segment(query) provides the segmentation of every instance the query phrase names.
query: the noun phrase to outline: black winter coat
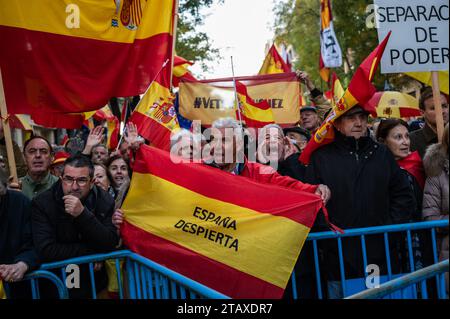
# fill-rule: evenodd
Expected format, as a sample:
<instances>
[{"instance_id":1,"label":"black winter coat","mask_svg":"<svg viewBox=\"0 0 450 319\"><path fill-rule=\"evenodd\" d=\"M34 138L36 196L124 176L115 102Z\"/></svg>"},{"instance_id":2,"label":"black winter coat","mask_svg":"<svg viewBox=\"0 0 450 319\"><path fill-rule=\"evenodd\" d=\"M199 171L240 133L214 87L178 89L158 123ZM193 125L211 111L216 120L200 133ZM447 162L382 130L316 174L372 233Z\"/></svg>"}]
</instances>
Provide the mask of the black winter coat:
<instances>
[{"instance_id":1,"label":"black winter coat","mask_svg":"<svg viewBox=\"0 0 450 319\"><path fill-rule=\"evenodd\" d=\"M28 265L28 272L36 269L38 265L38 259L37 254L33 246L31 227L31 201L24 195L20 192L8 190L6 194L0 198L0 264L14 264L22 261ZM20 282L18 283L9 284L9 297L15 299L26 299L31 297L30 282Z\"/></svg>"},{"instance_id":2,"label":"black winter coat","mask_svg":"<svg viewBox=\"0 0 450 319\"><path fill-rule=\"evenodd\" d=\"M307 169L306 181L313 184L326 184L333 194L327 206L331 223L343 229L358 228L387 225L395 223L404 223L409 221L412 213L415 209L415 204L408 180L396 162L392 154L386 147L375 142L369 137L363 137L358 140L348 137L336 132L336 138L334 142L319 149L312 156L310 165ZM343 239L343 251L347 278L356 278L364 276L361 242L357 239ZM368 258L368 264L376 264L380 266L381 272L385 271L386 258L383 239L378 236L367 236L366 243ZM324 260L331 280L340 280L337 244L335 240L324 242L323 249ZM326 226L322 230L329 230ZM391 255L391 260L396 257Z\"/></svg>"},{"instance_id":3,"label":"black winter coat","mask_svg":"<svg viewBox=\"0 0 450 319\"><path fill-rule=\"evenodd\" d=\"M119 238L115 227L112 223L112 215L114 212L114 200L109 194L95 186L93 188L86 199L83 203L85 208L81 215L75 218L65 212L64 203L62 199L63 195L61 181L58 181L47 191L34 198L32 202L32 216L33 238L39 255L42 261L49 262L67 259L91 254L102 253L114 250L118 244Z\"/></svg>"},{"instance_id":4,"label":"black winter coat","mask_svg":"<svg viewBox=\"0 0 450 319\"><path fill-rule=\"evenodd\" d=\"M37 268L38 264L37 255L33 247L31 228L31 203L29 199L19 191L8 190L6 195L0 198L0 264L13 264L21 261L27 264L30 270Z\"/></svg>"}]
</instances>

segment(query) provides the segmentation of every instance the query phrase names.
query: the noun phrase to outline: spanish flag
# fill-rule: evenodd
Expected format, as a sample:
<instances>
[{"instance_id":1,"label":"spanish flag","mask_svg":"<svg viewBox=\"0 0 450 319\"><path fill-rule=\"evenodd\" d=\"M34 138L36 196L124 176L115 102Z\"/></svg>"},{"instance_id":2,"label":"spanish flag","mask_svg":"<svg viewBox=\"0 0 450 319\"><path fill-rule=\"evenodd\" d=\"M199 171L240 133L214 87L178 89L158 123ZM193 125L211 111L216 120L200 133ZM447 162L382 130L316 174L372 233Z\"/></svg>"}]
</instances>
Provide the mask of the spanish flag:
<instances>
[{"instance_id":1,"label":"spanish flag","mask_svg":"<svg viewBox=\"0 0 450 319\"><path fill-rule=\"evenodd\" d=\"M258 74L261 75L271 74L286 73L291 72L291 70L287 63L285 62L279 53L275 46L275 44L273 44L266 56L266 57L262 66Z\"/></svg>"},{"instance_id":2,"label":"spanish flag","mask_svg":"<svg viewBox=\"0 0 450 319\"><path fill-rule=\"evenodd\" d=\"M79 113L76 117L81 125L83 119L80 113L96 109L115 96L132 96L143 93L159 70L163 62L172 56L172 42L175 0L154 1L140 0L115 1L110 0L11 0L3 1L0 13L0 42L4 44L0 53L0 66L3 76L6 99L10 113L31 114L36 123L54 127L45 120L52 113ZM162 75L169 80L171 70Z\"/></svg>"},{"instance_id":3,"label":"spanish flag","mask_svg":"<svg viewBox=\"0 0 450 319\"><path fill-rule=\"evenodd\" d=\"M332 83L333 95L332 110L320 128L316 132L306 146L298 160L307 166L310 162L310 159L313 152L319 148L334 141L335 133L333 123L346 112L356 105L360 105L370 113L374 113L376 111L367 104L376 92L376 89L371 82L379 65L383 54L391 33L389 33L386 37L362 63L358 68L349 84L348 88L345 92L335 74L333 74L333 85Z\"/></svg>"},{"instance_id":4,"label":"spanish flag","mask_svg":"<svg viewBox=\"0 0 450 319\"><path fill-rule=\"evenodd\" d=\"M265 100L258 102L254 101L249 95L247 91L247 87L239 81L236 81L236 88L239 102L239 106L243 119L248 127L261 128L271 123L275 123L273 113L270 104ZM239 120L239 114L237 114L237 115Z\"/></svg>"},{"instance_id":5,"label":"spanish flag","mask_svg":"<svg viewBox=\"0 0 450 319\"><path fill-rule=\"evenodd\" d=\"M215 290L233 298L281 298L297 259L322 203L319 196L312 194L257 182L200 164L176 164L172 162L169 153L143 145L137 153L130 189L123 206L125 220L121 232L125 245L135 252Z\"/></svg>"},{"instance_id":6,"label":"spanish flag","mask_svg":"<svg viewBox=\"0 0 450 319\"><path fill-rule=\"evenodd\" d=\"M153 82L135 109L131 116L130 121L137 125L139 134L150 142L153 146L170 152L170 134L180 128L175 108L173 102L174 98L169 89L169 88L161 83L161 79L159 78Z\"/></svg>"},{"instance_id":7,"label":"spanish flag","mask_svg":"<svg viewBox=\"0 0 450 319\"><path fill-rule=\"evenodd\" d=\"M183 58L178 56L174 56L174 60L173 77L172 79L173 87L178 87L181 80L182 79L186 79L192 81L196 81L197 79L192 75L188 69L188 67L193 65L193 62L188 61Z\"/></svg>"},{"instance_id":8,"label":"spanish flag","mask_svg":"<svg viewBox=\"0 0 450 319\"><path fill-rule=\"evenodd\" d=\"M113 117L107 120L107 141L106 145L109 150L114 150L118 147L119 139L120 123L117 117L113 116Z\"/></svg>"}]
</instances>

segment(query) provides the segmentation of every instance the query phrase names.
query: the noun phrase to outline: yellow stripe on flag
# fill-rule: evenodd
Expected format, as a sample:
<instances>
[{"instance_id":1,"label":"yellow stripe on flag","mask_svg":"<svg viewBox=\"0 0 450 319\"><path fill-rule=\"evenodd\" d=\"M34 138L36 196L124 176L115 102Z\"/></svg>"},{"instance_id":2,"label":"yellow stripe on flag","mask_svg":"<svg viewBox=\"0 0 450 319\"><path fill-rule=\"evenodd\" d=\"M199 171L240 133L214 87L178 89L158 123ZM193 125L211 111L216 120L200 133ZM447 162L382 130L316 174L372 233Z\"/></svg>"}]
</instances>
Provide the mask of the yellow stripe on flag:
<instances>
[{"instance_id":1,"label":"yellow stripe on flag","mask_svg":"<svg viewBox=\"0 0 450 319\"><path fill-rule=\"evenodd\" d=\"M180 245L195 252L282 288L287 285L286 272L290 273L296 262L298 256L309 231L308 227L284 217L261 213L247 208L209 198L197 193L150 174L142 174L135 172L133 176L132 184L123 208L125 212L125 219L135 226L157 236ZM213 212L218 216L229 217L230 221L235 220L236 229L220 226L210 221L206 222L194 216L196 206ZM175 228L175 224L181 225L181 221L192 223L217 232L207 238ZM225 238L218 242L218 232L238 240L238 251L233 247L229 247L233 241L229 240L225 246ZM289 234L289 239L285 241L280 240L280 234ZM255 242L257 246L264 249L255 249ZM188 231L193 229L186 227ZM143 202L142 198L148 199ZM212 244L211 239L216 242Z\"/></svg>"},{"instance_id":2,"label":"yellow stripe on flag","mask_svg":"<svg viewBox=\"0 0 450 319\"><path fill-rule=\"evenodd\" d=\"M242 105L242 110L245 116L250 119L261 122L274 122L274 120L273 113L271 108L267 110L263 110L252 105L246 102L246 97L241 95L239 95L240 100Z\"/></svg>"},{"instance_id":3,"label":"yellow stripe on flag","mask_svg":"<svg viewBox=\"0 0 450 319\"><path fill-rule=\"evenodd\" d=\"M132 43L137 39L145 39L161 33L172 33L172 23L173 1L161 1L133 0L133 2L140 1L142 12L142 18L136 31L133 21L129 20L132 8L128 7L129 1L120 1L120 8L116 7L115 1L111 0L10 0L2 2L2 7L0 11L0 25L55 34L99 40L126 43ZM117 27L112 26L113 20L117 22ZM77 23L79 20L79 28Z\"/></svg>"}]
</instances>

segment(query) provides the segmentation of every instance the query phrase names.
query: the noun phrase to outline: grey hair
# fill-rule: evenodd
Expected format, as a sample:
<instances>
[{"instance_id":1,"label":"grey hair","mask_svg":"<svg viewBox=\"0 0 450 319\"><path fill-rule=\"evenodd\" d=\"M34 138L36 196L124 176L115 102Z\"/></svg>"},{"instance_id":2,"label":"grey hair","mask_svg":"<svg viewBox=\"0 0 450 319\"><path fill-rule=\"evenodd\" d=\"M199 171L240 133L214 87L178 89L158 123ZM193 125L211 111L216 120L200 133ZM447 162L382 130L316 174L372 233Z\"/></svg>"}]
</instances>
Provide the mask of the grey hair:
<instances>
[{"instance_id":1,"label":"grey hair","mask_svg":"<svg viewBox=\"0 0 450 319\"><path fill-rule=\"evenodd\" d=\"M106 145L104 144L97 144L93 146L91 150L91 153L97 148L101 147L107 150L105 151L108 151L108 149Z\"/></svg>"},{"instance_id":2,"label":"grey hair","mask_svg":"<svg viewBox=\"0 0 450 319\"><path fill-rule=\"evenodd\" d=\"M271 129L271 128L275 128L280 132L282 137L286 137L285 136L283 129L277 124L272 124L274 123L267 125L262 128L259 135L259 139L264 139L264 135L267 133L265 132Z\"/></svg>"},{"instance_id":3,"label":"grey hair","mask_svg":"<svg viewBox=\"0 0 450 319\"><path fill-rule=\"evenodd\" d=\"M218 129L225 128L241 128L241 126L238 121L233 118L229 117L225 117L227 118L220 118L212 123L212 128L216 128Z\"/></svg>"}]
</instances>

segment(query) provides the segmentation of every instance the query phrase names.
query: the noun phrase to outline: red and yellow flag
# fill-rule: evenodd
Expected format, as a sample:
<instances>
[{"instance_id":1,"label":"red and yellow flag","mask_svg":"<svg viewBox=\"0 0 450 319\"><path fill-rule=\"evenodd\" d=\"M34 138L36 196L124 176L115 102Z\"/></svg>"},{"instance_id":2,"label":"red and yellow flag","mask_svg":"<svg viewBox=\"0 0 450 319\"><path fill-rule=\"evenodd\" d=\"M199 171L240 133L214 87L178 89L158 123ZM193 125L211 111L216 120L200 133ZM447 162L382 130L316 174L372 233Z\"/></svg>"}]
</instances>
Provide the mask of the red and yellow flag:
<instances>
[{"instance_id":1,"label":"red and yellow flag","mask_svg":"<svg viewBox=\"0 0 450 319\"><path fill-rule=\"evenodd\" d=\"M216 120L220 118L236 116L236 102L234 84L233 78L226 78L222 79L218 79L195 81L190 81L184 80L180 82L179 98L180 104L180 114L187 119L192 120L200 120L203 126L209 126ZM300 96L300 85L295 73L284 73L259 76L237 77L236 80L244 84L247 88L248 94L256 100L267 100L272 108L274 119L277 124L284 126L292 126L300 120L299 104Z\"/></svg>"},{"instance_id":2,"label":"red and yellow flag","mask_svg":"<svg viewBox=\"0 0 450 319\"><path fill-rule=\"evenodd\" d=\"M107 141L106 145L109 150L115 150L117 147L119 142L120 124L118 118L114 116L113 118L107 120Z\"/></svg>"},{"instance_id":3,"label":"red and yellow flag","mask_svg":"<svg viewBox=\"0 0 450 319\"><path fill-rule=\"evenodd\" d=\"M349 84L348 88L344 91L340 82L335 74L333 74L333 106L332 110L320 128L316 132L300 156L299 161L306 165L309 164L312 153L319 148L334 141L335 133L333 123L346 112L356 105L359 105L371 113L375 111L367 104L372 97L376 93L376 89L371 82L374 76L380 62L390 36L390 32L386 37L362 63L358 68Z\"/></svg>"},{"instance_id":4,"label":"red and yellow flag","mask_svg":"<svg viewBox=\"0 0 450 319\"><path fill-rule=\"evenodd\" d=\"M245 122L248 127L257 128L261 128L269 124L274 123L274 118L271 106L266 100L262 100L259 102L254 101L249 95L247 91L247 87L242 83L236 80L236 88L239 102L239 106L242 118ZM239 120L239 111L237 111L237 117Z\"/></svg>"},{"instance_id":5,"label":"red and yellow flag","mask_svg":"<svg viewBox=\"0 0 450 319\"><path fill-rule=\"evenodd\" d=\"M266 57L262 66L258 74L260 75L273 74L284 73L291 72L291 70L287 63L285 62L279 53L275 46L275 44L273 44L266 56Z\"/></svg>"},{"instance_id":6,"label":"red and yellow flag","mask_svg":"<svg viewBox=\"0 0 450 319\"><path fill-rule=\"evenodd\" d=\"M188 69L188 67L193 65L193 62L188 61L183 58L178 56L174 56L174 57L173 80L172 78L173 87L178 87L181 80L182 79L187 79L192 81L196 81L197 79L192 75Z\"/></svg>"},{"instance_id":7,"label":"red and yellow flag","mask_svg":"<svg viewBox=\"0 0 450 319\"><path fill-rule=\"evenodd\" d=\"M139 0L116 1L108 0L97 1L87 0L58 1L50 0L11 0L2 2L0 13L0 42L5 44L0 52L0 67L3 77L6 100L10 113L31 114L36 123L52 127L58 121L65 118L57 118L60 113L80 113L96 109L115 96L131 96L142 94L160 69L162 64L172 56L172 44L174 8L174 0L155 1ZM83 120L81 115L72 116L71 120L78 120L79 128ZM163 76L170 79L170 67ZM56 117L47 121L51 113L55 113Z\"/></svg>"},{"instance_id":8,"label":"red and yellow flag","mask_svg":"<svg viewBox=\"0 0 450 319\"><path fill-rule=\"evenodd\" d=\"M125 221L121 231L124 244L133 251L200 283L233 298L281 298L306 238L322 205L320 197L312 194L257 182L200 164L176 164L172 162L168 153L151 147L144 146L138 151L129 192L123 206Z\"/></svg>"},{"instance_id":9,"label":"red and yellow flag","mask_svg":"<svg viewBox=\"0 0 450 319\"><path fill-rule=\"evenodd\" d=\"M150 142L153 146L170 152L170 137L171 133L180 128L175 108L173 104L174 99L168 87L160 83L162 79L158 79L153 82L135 109L131 116L130 121L137 125L139 134Z\"/></svg>"}]
</instances>

